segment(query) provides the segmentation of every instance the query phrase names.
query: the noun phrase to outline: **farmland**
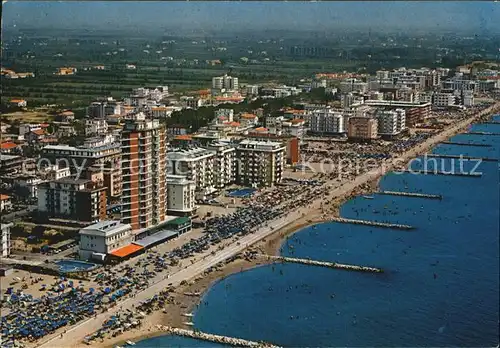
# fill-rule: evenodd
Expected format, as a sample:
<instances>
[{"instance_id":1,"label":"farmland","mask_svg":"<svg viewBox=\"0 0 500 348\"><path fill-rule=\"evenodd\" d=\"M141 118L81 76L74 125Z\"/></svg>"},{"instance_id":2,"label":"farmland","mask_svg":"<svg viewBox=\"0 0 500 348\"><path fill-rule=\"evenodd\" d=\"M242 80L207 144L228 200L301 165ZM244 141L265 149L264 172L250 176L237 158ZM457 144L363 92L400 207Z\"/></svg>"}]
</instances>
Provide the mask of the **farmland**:
<instances>
[{"instance_id":1,"label":"farmland","mask_svg":"<svg viewBox=\"0 0 500 348\"><path fill-rule=\"evenodd\" d=\"M45 29L38 31L5 32L3 56L3 66L15 71L36 73L34 78L12 79L2 78L3 93L2 102L14 98L26 99L30 106L53 104L74 108L82 107L98 97L109 96L120 98L128 94L133 87L167 85L172 92L177 93L210 87L212 77L227 73L240 78L240 83L256 83L277 82L294 84L319 72L372 72L377 69L403 66L412 67L443 65L454 66L469 58L477 58L477 47L481 47L484 56L489 54L491 42L460 44L461 50L452 50L459 45L456 38L399 36L395 38L357 33L327 36L311 33L292 38L285 33L254 33L250 35L225 35L213 36L191 35L185 37L159 34L104 33L85 31L62 31ZM58 68L67 66L75 67L79 70L73 75L55 76ZM443 51L443 40L450 48ZM127 69L126 64L134 65L136 69ZM104 70L98 70L96 66L102 66Z\"/></svg>"}]
</instances>

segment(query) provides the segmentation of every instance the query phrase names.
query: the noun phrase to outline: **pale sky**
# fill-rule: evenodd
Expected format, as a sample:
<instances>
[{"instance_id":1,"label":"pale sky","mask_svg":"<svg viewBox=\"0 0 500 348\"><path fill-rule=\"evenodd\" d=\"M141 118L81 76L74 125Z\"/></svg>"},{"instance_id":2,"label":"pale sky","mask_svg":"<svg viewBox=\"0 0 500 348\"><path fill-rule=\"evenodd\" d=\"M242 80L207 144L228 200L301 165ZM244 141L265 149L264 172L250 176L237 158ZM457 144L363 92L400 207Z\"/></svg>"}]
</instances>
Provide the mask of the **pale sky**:
<instances>
[{"instance_id":1,"label":"pale sky","mask_svg":"<svg viewBox=\"0 0 500 348\"><path fill-rule=\"evenodd\" d=\"M358 29L406 29L439 30L468 29L478 33L500 32L500 3L481 1L456 2L452 1L441 2L435 1L413 2L409 1L393 2L388 1L380 2L294 2L243 2L239 1L229 2L187 2L107 1L70 2L54 1L46 2L10 1L3 6L3 27L8 28L15 24L17 28L31 27L80 28L133 28L137 27L153 29L162 28L187 30L191 29L220 30L243 29L256 29L333 30L341 28Z\"/></svg>"}]
</instances>

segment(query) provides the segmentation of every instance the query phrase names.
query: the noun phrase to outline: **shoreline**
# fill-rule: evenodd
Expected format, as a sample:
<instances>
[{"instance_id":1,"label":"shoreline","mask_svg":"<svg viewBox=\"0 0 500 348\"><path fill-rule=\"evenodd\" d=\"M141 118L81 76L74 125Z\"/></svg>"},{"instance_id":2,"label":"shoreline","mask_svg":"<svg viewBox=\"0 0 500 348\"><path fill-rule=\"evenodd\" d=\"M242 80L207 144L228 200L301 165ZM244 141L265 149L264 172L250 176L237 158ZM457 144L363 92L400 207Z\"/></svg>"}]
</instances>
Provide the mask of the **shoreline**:
<instances>
[{"instance_id":1,"label":"shoreline","mask_svg":"<svg viewBox=\"0 0 500 348\"><path fill-rule=\"evenodd\" d=\"M261 259L247 260L241 257L227 264L222 260L223 265L216 270L209 273L196 276L188 280L186 285L178 286L174 294L174 303L167 304L163 309L167 312L156 311L145 317L141 327L126 332L116 337L109 337L101 341L97 341L92 344L101 347L112 347L125 344L126 341L137 341L167 334L157 329L157 324L183 328L191 328L184 323L192 320L183 314L190 313L196 310L203 296L218 282L233 274L272 263L273 261ZM311 225L329 221L329 217L338 216L341 205L356 196L374 193L378 191L380 181L384 175L397 168L395 161L391 159L381 165L375 173L364 173L336 188L338 192L333 197L327 196L312 201L309 206L301 208L297 214L302 214L294 220L241 251L238 255L244 254L246 250L258 250L269 255L277 255L285 238ZM461 132L486 114L490 115L500 108L500 101L487 109L448 128L398 156L406 163L435 147L439 143ZM198 292L200 296L186 296L186 292ZM81 342L73 342L72 346L86 346Z\"/></svg>"}]
</instances>

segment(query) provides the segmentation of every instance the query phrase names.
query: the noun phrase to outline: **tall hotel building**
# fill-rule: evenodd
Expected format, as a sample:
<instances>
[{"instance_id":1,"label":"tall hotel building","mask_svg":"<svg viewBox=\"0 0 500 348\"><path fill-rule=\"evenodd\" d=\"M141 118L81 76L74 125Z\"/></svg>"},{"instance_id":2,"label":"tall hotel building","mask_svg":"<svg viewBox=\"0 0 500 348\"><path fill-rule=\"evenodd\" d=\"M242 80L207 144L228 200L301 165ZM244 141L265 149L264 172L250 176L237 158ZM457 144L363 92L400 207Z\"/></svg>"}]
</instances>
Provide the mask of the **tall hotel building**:
<instances>
[{"instance_id":1,"label":"tall hotel building","mask_svg":"<svg viewBox=\"0 0 500 348\"><path fill-rule=\"evenodd\" d=\"M147 119L142 112L125 119L122 135L122 174L123 180L121 222L125 224L131 224L133 231L148 229L156 226L165 221L167 207L166 192L166 130L157 120Z\"/></svg>"}]
</instances>

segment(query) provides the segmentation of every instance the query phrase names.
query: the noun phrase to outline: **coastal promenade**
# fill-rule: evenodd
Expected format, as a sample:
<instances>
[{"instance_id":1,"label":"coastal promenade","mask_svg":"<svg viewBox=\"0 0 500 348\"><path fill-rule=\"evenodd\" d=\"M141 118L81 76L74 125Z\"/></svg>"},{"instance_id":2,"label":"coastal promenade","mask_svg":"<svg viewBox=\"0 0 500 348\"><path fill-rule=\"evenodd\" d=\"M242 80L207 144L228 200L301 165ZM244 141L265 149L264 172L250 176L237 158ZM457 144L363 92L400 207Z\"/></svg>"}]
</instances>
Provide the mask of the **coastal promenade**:
<instances>
[{"instance_id":1,"label":"coastal promenade","mask_svg":"<svg viewBox=\"0 0 500 348\"><path fill-rule=\"evenodd\" d=\"M174 286L178 285L184 280L189 280L200 275L209 268L239 253L251 245L277 232L282 228L302 218L302 214L308 215L308 212L319 208L320 204L326 201L329 197L319 197L310 203L310 207L296 209L284 216L268 223L253 234L249 234L230 244L213 256L208 252L202 255L202 259L195 262L175 273L171 274L169 278L158 281L134 296L118 302L116 306L92 318L86 320L70 328L60 337L59 333L51 336L38 346L47 348L84 346L82 342L84 337L98 330L106 319L120 311L128 309L133 311L135 306L142 301L151 297L168 287L170 283ZM500 108L500 101L476 115L458 122L447 129L409 150L397 158L389 159L383 162L383 166L358 176L353 180L346 181L340 184L336 183L332 180L325 183L324 187L333 187L330 191L330 197L348 197L356 188L379 178L386 173L415 157L426 152L438 143L443 141L463 130L482 115L490 113Z\"/></svg>"}]
</instances>

